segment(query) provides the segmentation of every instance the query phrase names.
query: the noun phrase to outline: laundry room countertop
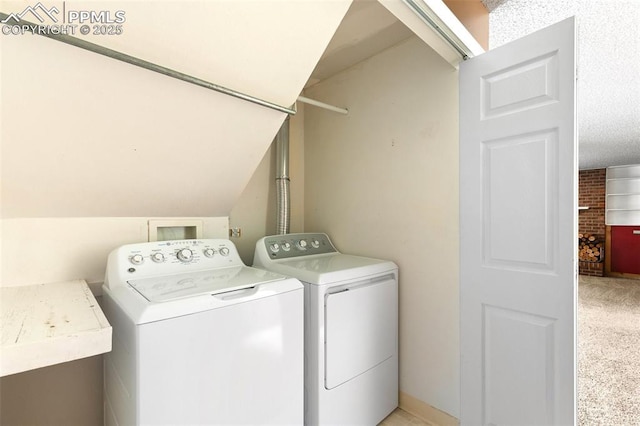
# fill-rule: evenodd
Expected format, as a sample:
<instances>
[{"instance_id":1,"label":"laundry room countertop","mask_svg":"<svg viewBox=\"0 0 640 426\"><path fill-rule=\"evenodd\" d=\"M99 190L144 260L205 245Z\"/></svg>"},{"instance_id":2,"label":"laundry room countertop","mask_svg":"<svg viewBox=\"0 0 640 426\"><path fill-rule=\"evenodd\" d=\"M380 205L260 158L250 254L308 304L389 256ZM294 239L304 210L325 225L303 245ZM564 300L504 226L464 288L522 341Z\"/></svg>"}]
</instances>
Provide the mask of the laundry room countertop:
<instances>
[{"instance_id":1,"label":"laundry room countertop","mask_svg":"<svg viewBox=\"0 0 640 426\"><path fill-rule=\"evenodd\" d=\"M84 279L65 282L0 288L0 328L1 336L0 359L0 377L47 366L105 353L111 351L111 327Z\"/></svg>"}]
</instances>

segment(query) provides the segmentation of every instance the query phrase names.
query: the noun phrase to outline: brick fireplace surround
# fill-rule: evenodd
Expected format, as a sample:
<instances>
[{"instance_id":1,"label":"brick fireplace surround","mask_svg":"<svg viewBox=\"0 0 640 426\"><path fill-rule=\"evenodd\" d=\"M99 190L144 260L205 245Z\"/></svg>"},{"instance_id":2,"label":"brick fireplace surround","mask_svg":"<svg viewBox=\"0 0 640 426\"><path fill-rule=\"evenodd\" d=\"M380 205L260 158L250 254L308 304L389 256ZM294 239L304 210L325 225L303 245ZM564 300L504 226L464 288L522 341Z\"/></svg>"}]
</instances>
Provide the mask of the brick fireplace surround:
<instances>
[{"instance_id":1,"label":"brick fireplace surround","mask_svg":"<svg viewBox=\"0 0 640 426\"><path fill-rule=\"evenodd\" d=\"M605 220L606 175L606 169L594 169L592 170L583 170L579 171L579 206L589 208L579 210L578 232L582 234L589 233L604 243L606 231ZM600 276L604 276L604 262L595 263L579 261L579 273L583 275ZM606 251L603 255L607 256Z\"/></svg>"}]
</instances>

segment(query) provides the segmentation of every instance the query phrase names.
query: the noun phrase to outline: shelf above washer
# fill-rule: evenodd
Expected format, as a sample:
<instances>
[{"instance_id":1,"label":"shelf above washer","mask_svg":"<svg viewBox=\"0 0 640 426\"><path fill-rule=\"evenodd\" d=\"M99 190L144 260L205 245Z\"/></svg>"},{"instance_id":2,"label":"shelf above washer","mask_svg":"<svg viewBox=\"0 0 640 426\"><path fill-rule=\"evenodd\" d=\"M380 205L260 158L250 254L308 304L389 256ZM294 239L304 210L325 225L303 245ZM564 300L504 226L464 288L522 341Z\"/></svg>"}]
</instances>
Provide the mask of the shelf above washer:
<instances>
[{"instance_id":1,"label":"shelf above washer","mask_svg":"<svg viewBox=\"0 0 640 426\"><path fill-rule=\"evenodd\" d=\"M66 282L0 288L1 339L0 354L0 377L47 366L105 353L111 350L112 329L84 279Z\"/></svg>"}]
</instances>

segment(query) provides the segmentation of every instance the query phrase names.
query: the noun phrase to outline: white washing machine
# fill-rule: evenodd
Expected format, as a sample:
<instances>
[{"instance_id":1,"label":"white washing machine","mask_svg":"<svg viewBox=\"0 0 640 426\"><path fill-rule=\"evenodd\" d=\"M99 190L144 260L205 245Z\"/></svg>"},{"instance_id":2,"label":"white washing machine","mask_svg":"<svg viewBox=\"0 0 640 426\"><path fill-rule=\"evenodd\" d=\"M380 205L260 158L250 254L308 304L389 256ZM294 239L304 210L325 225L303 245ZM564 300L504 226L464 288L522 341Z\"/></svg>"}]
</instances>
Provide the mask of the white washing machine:
<instances>
[{"instance_id":1,"label":"white washing machine","mask_svg":"<svg viewBox=\"0 0 640 426\"><path fill-rule=\"evenodd\" d=\"M113 350L105 356L105 425L301 425L303 420L303 286L298 280L244 265L232 243L223 239L207 239L142 243L122 246L109 255L104 287L103 308L113 328Z\"/></svg>"},{"instance_id":2,"label":"white washing machine","mask_svg":"<svg viewBox=\"0 0 640 426\"><path fill-rule=\"evenodd\" d=\"M263 237L256 245L254 266L297 278L303 282L305 295L305 425L376 425L398 406L398 294L397 267L394 262L343 254L336 250L326 234L319 233L307 233Z\"/></svg>"}]
</instances>

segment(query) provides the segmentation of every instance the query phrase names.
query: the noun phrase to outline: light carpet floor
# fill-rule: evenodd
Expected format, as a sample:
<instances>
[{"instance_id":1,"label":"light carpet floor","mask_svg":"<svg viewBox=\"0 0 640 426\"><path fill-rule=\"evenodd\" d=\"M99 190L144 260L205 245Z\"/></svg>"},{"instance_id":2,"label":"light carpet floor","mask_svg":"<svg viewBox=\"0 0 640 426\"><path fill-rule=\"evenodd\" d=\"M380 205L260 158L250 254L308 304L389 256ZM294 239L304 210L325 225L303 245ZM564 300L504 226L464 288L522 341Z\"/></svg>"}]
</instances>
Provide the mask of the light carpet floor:
<instances>
[{"instance_id":1,"label":"light carpet floor","mask_svg":"<svg viewBox=\"0 0 640 426\"><path fill-rule=\"evenodd\" d=\"M580 276L578 320L578 418L580 426L640 426L640 280L634 280Z\"/></svg>"}]
</instances>

